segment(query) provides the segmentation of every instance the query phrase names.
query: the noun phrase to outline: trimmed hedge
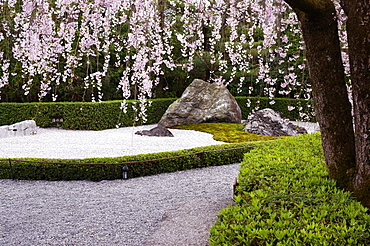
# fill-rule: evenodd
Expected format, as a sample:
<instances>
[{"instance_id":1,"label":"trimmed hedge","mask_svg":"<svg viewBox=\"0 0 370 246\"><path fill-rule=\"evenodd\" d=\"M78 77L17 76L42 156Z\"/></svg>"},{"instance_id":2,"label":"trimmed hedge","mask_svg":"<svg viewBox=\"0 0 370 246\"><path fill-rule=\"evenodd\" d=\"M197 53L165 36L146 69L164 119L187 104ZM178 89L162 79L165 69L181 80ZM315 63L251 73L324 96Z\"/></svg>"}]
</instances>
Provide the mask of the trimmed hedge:
<instances>
[{"instance_id":1,"label":"trimmed hedge","mask_svg":"<svg viewBox=\"0 0 370 246\"><path fill-rule=\"evenodd\" d=\"M0 125L9 125L21 121L29 119L34 119L39 127L61 127L65 129L80 130L99 130L115 128L119 123L121 127L132 126L134 118L134 112L132 108L134 101L128 101L128 107L126 115L120 109L120 105L121 101L106 101L101 103L83 102L65 102L43 103L0 103ZM158 122L165 111L168 107L175 99L156 99L148 109L147 114L148 122L145 124L154 124ZM53 122L53 119L63 119L63 122L59 123Z\"/></svg>"},{"instance_id":2,"label":"trimmed hedge","mask_svg":"<svg viewBox=\"0 0 370 246\"><path fill-rule=\"evenodd\" d=\"M351 197L351 194L337 188L335 182L328 179L328 174L325 165L319 133L262 143L254 148L250 153L246 154L240 170L239 178L238 195L234 197L236 205L227 207L219 215L219 219L211 229L211 235L209 240L211 245L321 245L370 245L370 216L362 205Z\"/></svg>"},{"instance_id":3,"label":"trimmed hedge","mask_svg":"<svg viewBox=\"0 0 370 246\"><path fill-rule=\"evenodd\" d=\"M25 120L34 119L39 127L60 127L65 129L80 130L97 130L110 129L114 128L118 125L125 127L133 125L134 113L132 107L134 101L128 101L128 110L125 115L120 109L120 105L121 101L107 101L99 103L83 102L65 102L43 103L0 103L0 125L8 125ZM287 106L303 107L302 111L311 114L312 108L308 107L308 102L304 100L288 99L275 99L276 104L272 105L268 104L270 100L266 98L257 98L235 97L242 111L243 118L246 119L259 100L260 109L268 107L281 112L286 117L292 120L300 119L298 110L289 111ZM152 100L152 106L148 108L147 115L148 120L145 124L154 124L158 122L170 104L177 99L171 98L166 98L164 99L156 99ZM63 122L53 122L53 119L63 119ZM251 102L251 107L247 107L248 98Z\"/></svg>"},{"instance_id":4,"label":"trimmed hedge","mask_svg":"<svg viewBox=\"0 0 370 246\"><path fill-rule=\"evenodd\" d=\"M23 160L30 161L64 163L79 163L77 164L59 164L33 163L22 161L10 161L7 159L0 160L0 179L7 179L44 180L91 180L95 181L117 179L122 179L122 167L126 165L129 169L129 178L159 174L164 173L203 167L223 165L233 163L241 162L245 153L249 152L252 147L244 148L240 148L252 145L254 143L243 143L241 144L230 144L216 145L176 151L155 153L121 157L107 158L66 159L34 159L28 158ZM204 152L203 154L193 155L171 159L167 159L141 163L115 164L113 163L119 163L158 159L190 154L198 152ZM109 163L100 165L86 165L86 163ZM235 148L231 150L213 152L206 152L216 150L230 149Z\"/></svg>"}]
</instances>

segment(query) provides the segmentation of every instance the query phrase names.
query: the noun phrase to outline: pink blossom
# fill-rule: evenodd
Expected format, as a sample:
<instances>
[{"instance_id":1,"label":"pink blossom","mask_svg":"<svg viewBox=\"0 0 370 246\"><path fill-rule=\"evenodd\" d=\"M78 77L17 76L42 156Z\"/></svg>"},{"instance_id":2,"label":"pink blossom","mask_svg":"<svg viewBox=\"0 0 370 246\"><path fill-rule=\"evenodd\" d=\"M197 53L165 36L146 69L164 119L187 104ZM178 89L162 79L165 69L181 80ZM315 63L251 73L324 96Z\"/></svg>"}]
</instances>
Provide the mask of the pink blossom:
<instances>
[{"instance_id":1,"label":"pink blossom","mask_svg":"<svg viewBox=\"0 0 370 246\"><path fill-rule=\"evenodd\" d=\"M37 0L23 0L21 10L15 10L16 0L8 0L9 14L15 25L1 19L4 28L0 32L0 42L11 36L16 41L6 50L0 50L0 88L4 87L15 75L9 61L13 60L20 64L22 78L26 81L22 87L27 95L36 75L44 78L39 96L43 97L48 93L52 93L53 100L58 98L56 87L62 83L67 83L76 77L75 71L82 68L86 69L83 79L86 88L94 88L93 100L99 101L103 99L102 86L111 69L123 68L118 88L122 91L123 98L127 99L133 96L129 88L135 87L139 90L137 97L140 101L136 108L139 116L146 117L145 106L149 104L146 99L152 96L153 89L164 72L164 68L179 69L189 72L195 68L194 59L210 59L210 81L225 85L236 82L239 93L245 86L249 94L254 94L253 87L257 84L263 88L263 94L271 98L277 93L285 96L293 91L300 91L296 96L310 97L310 89L305 72L305 62L296 66L297 61L304 60L304 43L300 40L298 50L292 41L302 39L297 17L282 0L252 0L248 1L228 0L187 0L183 1L169 0L165 14L164 25L160 25L158 1L148 0L56 0L52 7L47 1ZM335 0L340 38L342 43L346 74L349 76L349 70L345 26L346 19L343 11ZM181 56L187 62L179 64L173 60L174 52L173 38L181 44ZM204 28L209 29L208 50L204 50L205 44ZM119 33L123 26L127 27L127 37ZM279 75L271 71L278 63ZM102 63L88 62L95 61L99 59ZM176 30L176 25L184 27ZM257 50L256 54L252 54L251 50ZM250 73L257 70L257 75ZM258 32L262 37L256 38ZM116 63L111 63L113 57Z\"/></svg>"}]
</instances>

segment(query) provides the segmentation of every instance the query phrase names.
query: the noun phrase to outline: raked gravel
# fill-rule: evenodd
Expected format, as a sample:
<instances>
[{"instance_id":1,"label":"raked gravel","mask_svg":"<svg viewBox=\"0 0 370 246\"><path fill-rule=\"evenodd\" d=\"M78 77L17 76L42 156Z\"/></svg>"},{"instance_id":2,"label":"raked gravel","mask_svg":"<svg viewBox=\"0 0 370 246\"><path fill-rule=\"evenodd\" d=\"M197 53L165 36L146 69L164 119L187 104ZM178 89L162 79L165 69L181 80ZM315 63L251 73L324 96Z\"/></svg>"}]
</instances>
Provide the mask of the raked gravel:
<instances>
[{"instance_id":1,"label":"raked gravel","mask_svg":"<svg viewBox=\"0 0 370 246\"><path fill-rule=\"evenodd\" d=\"M120 128L116 129L108 129L100 131L82 130L67 130L55 128L39 128L36 135L9 137L0 139L0 158L25 158L29 157L38 158L53 158L68 159L98 157L114 157L141 154L159 152L179 150L210 145L223 144L224 142L214 140L212 135L207 133L189 130L169 129L175 137L153 137L136 135L135 131L147 130L151 129L157 125L144 125L146 126Z\"/></svg>"},{"instance_id":2,"label":"raked gravel","mask_svg":"<svg viewBox=\"0 0 370 246\"><path fill-rule=\"evenodd\" d=\"M24 181L0 180L0 245L100 245L130 245L207 245L208 231L221 208L232 202L232 183L238 172L239 164L206 168L132 179L96 182L84 181ZM41 128L36 135L1 138L0 144L0 158L24 158L28 157L45 158L75 158L110 157L186 149L223 143L213 139L211 134L194 131L170 129L175 137L152 137L135 135L135 131L152 129L156 125L148 125L140 127L131 127L98 131L75 131L52 128L47 129Z\"/></svg>"},{"instance_id":3,"label":"raked gravel","mask_svg":"<svg viewBox=\"0 0 370 246\"><path fill-rule=\"evenodd\" d=\"M72 159L96 157L114 157L141 154L168 151L180 150L211 145L224 144L224 142L214 140L211 134L196 131L175 129L169 129L175 137L154 137L135 135L136 131L151 129L157 125L147 125L138 127L128 127L116 129L110 129L99 131L81 130L77 131L54 128L40 128L36 135L0 138L0 158L49 158ZM317 123L299 122L291 122L297 125L304 127L311 133L319 130Z\"/></svg>"},{"instance_id":4,"label":"raked gravel","mask_svg":"<svg viewBox=\"0 0 370 246\"><path fill-rule=\"evenodd\" d=\"M227 165L182 171L132 179L95 182L87 181L34 181L0 180L0 246L47 245L94 245L99 246L126 245L130 246L141 245L207 245L208 231L221 208L232 202L232 186L234 178L238 175L239 164Z\"/></svg>"}]
</instances>

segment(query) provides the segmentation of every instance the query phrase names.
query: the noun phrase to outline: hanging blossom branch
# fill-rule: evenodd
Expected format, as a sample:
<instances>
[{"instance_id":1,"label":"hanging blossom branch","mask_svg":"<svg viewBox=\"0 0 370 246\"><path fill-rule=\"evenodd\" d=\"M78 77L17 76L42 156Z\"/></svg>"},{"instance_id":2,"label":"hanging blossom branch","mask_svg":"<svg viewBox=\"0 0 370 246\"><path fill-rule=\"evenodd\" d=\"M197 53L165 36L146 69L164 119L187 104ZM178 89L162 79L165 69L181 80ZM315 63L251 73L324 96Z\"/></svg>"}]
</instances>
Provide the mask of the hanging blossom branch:
<instances>
[{"instance_id":1,"label":"hanging blossom branch","mask_svg":"<svg viewBox=\"0 0 370 246\"><path fill-rule=\"evenodd\" d=\"M209 1L193 0L183 2L184 5L183 10L179 9L181 11L183 11L180 21L184 29L176 31L176 37L181 44L181 52L183 57L188 59L188 63L182 65L183 69L184 69L188 72L194 69L194 57L198 51L203 50L204 44L204 37L203 28L206 24L208 20L205 17L206 10L209 5ZM200 56L204 55L199 53L199 57ZM176 2L172 3L176 5ZM181 64L178 65L181 66Z\"/></svg>"},{"instance_id":2,"label":"hanging blossom branch","mask_svg":"<svg viewBox=\"0 0 370 246\"><path fill-rule=\"evenodd\" d=\"M72 83L77 77L75 73L76 68L82 65L82 57L77 52L76 45L76 41L78 38L78 28L79 24L78 22L80 11L78 8L78 3L75 1L65 1L59 0L56 4L56 9L55 9L57 29L56 30L59 41L62 45L59 56L58 65L64 63L63 67L59 69L55 86L55 91L61 83L68 84L72 87ZM53 93L53 100L57 100L57 93Z\"/></svg>"},{"instance_id":3,"label":"hanging blossom branch","mask_svg":"<svg viewBox=\"0 0 370 246\"><path fill-rule=\"evenodd\" d=\"M14 21L15 25L13 31L17 37L14 44L13 51L14 58L18 60L21 64L22 70L22 77L26 82L23 86L26 95L27 95L35 79L40 80L40 86L39 97L45 96L51 88L50 84L57 78L53 75L57 73L56 65L59 47L57 38L53 35L54 23L51 16L50 7L48 3L41 0L37 1L37 0L30 1L30 0L23 1L22 12L14 13Z\"/></svg>"},{"instance_id":4,"label":"hanging blossom branch","mask_svg":"<svg viewBox=\"0 0 370 246\"><path fill-rule=\"evenodd\" d=\"M37 0L24 0L20 10L13 1L13 5L8 4L9 10L14 19L14 26L8 27L11 31L10 35L16 37L12 49L13 56L21 66L22 77L25 81L23 87L26 96L33 85L41 80L39 98L44 97L54 86L54 91L62 83L69 84L72 88L74 80L83 80L85 84L85 89L91 88L96 89L97 100L102 100L101 88L103 79L107 76L110 58L110 48L112 44L111 31L117 23L117 14L124 2L120 1L97 1L91 2L87 0L57 0L52 8L47 1ZM78 71L85 67L84 78L79 78ZM95 101L95 93L92 89L91 99ZM57 94L53 92L53 100L57 100ZM103 65L100 64L103 59Z\"/></svg>"},{"instance_id":5,"label":"hanging blossom branch","mask_svg":"<svg viewBox=\"0 0 370 246\"><path fill-rule=\"evenodd\" d=\"M101 101L103 97L102 86L113 71L120 74L118 89L122 91L123 100L122 109L126 113L126 100L130 98L140 99L140 104L136 107L137 117L146 121L146 107L155 87L159 82L159 78L164 75L164 69L183 69L187 74L195 69L197 59L204 63L209 71L209 82L232 86L236 85L238 93L244 90L250 95L268 96L272 105L276 96L287 96L310 99L311 90L308 79L302 41L296 16L282 0L252 0L248 1L228 0L167 0L164 8L157 7L160 1L148 0L56 0L52 5L49 1L35 0L3 0L0 9L1 16L0 23L0 89L7 86L15 76L22 76L24 93L28 94L32 88L38 88L40 99L51 93L53 101L58 99L58 88L65 84L71 90L82 85L93 101ZM340 19L340 36L343 43L343 57L348 75L348 62L346 36L344 29L345 15L338 6L337 13L332 17ZM183 59L174 61L173 55L178 53L173 42L181 43L180 53ZM164 11L164 22L161 26L161 11Z\"/></svg>"},{"instance_id":6,"label":"hanging blossom branch","mask_svg":"<svg viewBox=\"0 0 370 246\"><path fill-rule=\"evenodd\" d=\"M310 90L307 80L307 75L305 78L305 61L303 51L303 43L301 38L297 19L295 15L282 0L275 1L269 0L256 0L248 2L249 16L248 23L253 23L248 33L249 43L249 47L257 50L258 73L255 83L263 88L263 95L267 96L270 100L270 104L275 104L274 98L277 94L286 95L306 90L305 95L309 94ZM257 33L262 33L262 40L254 37ZM256 86L250 86L250 91L256 88ZM300 45L296 48L297 39ZM255 110L259 109L258 104ZM252 56L248 56L250 61ZM298 93L295 97L297 99Z\"/></svg>"},{"instance_id":7,"label":"hanging blossom branch","mask_svg":"<svg viewBox=\"0 0 370 246\"><path fill-rule=\"evenodd\" d=\"M209 42L210 64L218 63L218 74L211 70L210 81L225 85L238 83L237 91L241 91L246 86L250 95L258 87L263 88L261 93L271 99L270 104L275 104L274 98L277 94L286 95L293 93L295 98L300 97L300 93L309 100L311 90L307 82L305 61L303 57L303 43L299 34L299 25L295 15L283 1L262 0L242 1L231 0L227 1L217 0L219 1L183 1L181 20L185 28L182 32L177 30L176 35L182 46L183 57L188 59L188 63L184 65L189 72L194 68L193 60L196 54L204 54L204 35L201 30L205 27L211 29L211 35ZM228 40L221 40L224 28L227 27ZM217 42L224 42L224 50L216 50ZM293 45L298 39L301 44L298 48ZM224 80L223 76L228 76L228 80ZM241 30L241 26L245 26L245 30ZM245 84L247 79L250 84ZM253 50L258 51L254 55ZM279 71L274 71L279 67Z\"/></svg>"},{"instance_id":8,"label":"hanging blossom branch","mask_svg":"<svg viewBox=\"0 0 370 246\"><path fill-rule=\"evenodd\" d=\"M169 41L172 34L170 27L171 25L167 19L163 29L160 27L158 7L154 1L146 0L136 0L131 3L130 10L128 36L127 40L123 40L123 45L127 51L126 55L123 59L127 64L120 81L119 88L122 90L124 99L128 99L131 95L131 87L134 87L134 98L140 100L139 108L133 107L134 111L138 111L136 122L141 118L143 123L147 122L146 107L149 103L146 99L152 97L152 90L159 82L159 76L163 74L162 66L164 65L172 69L175 67L171 57L173 47L170 45ZM125 113L127 104L124 100L121 106Z\"/></svg>"},{"instance_id":9,"label":"hanging blossom branch","mask_svg":"<svg viewBox=\"0 0 370 246\"><path fill-rule=\"evenodd\" d=\"M9 53L9 50L4 49L8 46L8 42L7 36L8 38L11 34L10 30L7 19L8 20L12 19L12 17L9 13L9 8L10 8L14 7L15 3L15 1L9 1L7 4L3 3L0 6L0 14L6 18L0 19L0 44L6 43L5 44L5 48L0 50L0 89L5 86L9 84L9 74L10 60L6 53ZM0 92L0 101L1 99L1 90Z\"/></svg>"}]
</instances>

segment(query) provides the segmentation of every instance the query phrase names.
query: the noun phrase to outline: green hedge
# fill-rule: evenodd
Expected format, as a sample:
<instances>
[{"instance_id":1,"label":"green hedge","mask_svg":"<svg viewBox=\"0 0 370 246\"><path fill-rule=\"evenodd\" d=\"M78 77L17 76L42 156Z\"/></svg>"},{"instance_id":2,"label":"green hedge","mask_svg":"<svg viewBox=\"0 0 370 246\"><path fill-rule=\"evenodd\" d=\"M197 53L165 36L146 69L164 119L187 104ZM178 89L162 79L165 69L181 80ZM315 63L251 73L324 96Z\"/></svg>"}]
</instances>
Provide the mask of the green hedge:
<instances>
[{"instance_id":1,"label":"green hedge","mask_svg":"<svg viewBox=\"0 0 370 246\"><path fill-rule=\"evenodd\" d=\"M132 108L133 100L128 101L128 109L125 115L120 109L120 105L121 101L107 101L98 103L86 102L66 102L44 103L0 103L0 125L9 125L21 121L29 119L34 119L39 127L61 127L66 129L79 130L99 130L115 128L119 124L123 127L133 125L134 113ZM148 108L147 115L148 120L145 124L154 124L158 122L165 111L174 99L159 99L153 100L152 106ZM62 123L55 123L52 119L60 119L64 119Z\"/></svg>"},{"instance_id":2,"label":"green hedge","mask_svg":"<svg viewBox=\"0 0 370 246\"><path fill-rule=\"evenodd\" d=\"M66 102L44 103L0 103L0 125L9 125L21 121L31 119L36 120L37 125L41 127L61 127L65 129L82 130L98 130L115 128L118 124L122 127L133 125L134 113L132 109L132 103L135 101L128 101L128 112L125 115L120 109L120 101L106 101L101 103L83 102ZM292 111L288 111L288 106L302 107L304 112L311 114L312 109L306 105L308 102L304 100L286 99L275 99L276 103L272 105L269 104L270 99L264 98L249 98L251 101L251 107L247 107L248 98L244 97L235 97L242 111L243 119L247 118L251 111L257 104L258 100L261 109L268 107L272 108L283 113L284 116L293 120L301 119L297 110ZM148 108L147 115L148 120L145 124L154 124L158 122L170 104L177 99L171 98L157 99L152 100L152 106ZM53 119L62 119L63 123L53 122Z\"/></svg>"},{"instance_id":3,"label":"green hedge","mask_svg":"<svg viewBox=\"0 0 370 246\"><path fill-rule=\"evenodd\" d=\"M246 155L241 167L239 177L238 195L234 197L236 204L225 209L219 214L219 219L211 229L211 235L209 240L211 245L328 245L370 245L370 216L362 205L353 199L349 193L337 188L334 181L328 179L328 175L325 166L319 133L270 142L259 145Z\"/></svg>"},{"instance_id":4,"label":"green hedge","mask_svg":"<svg viewBox=\"0 0 370 246\"><path fill-rule=\"evenodd\" d=\"M118 179L122 178L122 167L126 165L129 169L129 178L132 178L189 169L203 167L223 165L233 163L241 162L245 153L250 151L252 147L244 148L240 148L249 146L253 143L244 143L242 144L227 144L202 147L178 151L165 152L110 158L63 159L33 159L27 158L22 161L8 160L6 159L0 160L0 179L7 179L44 180L91 180L96 181L103 180ZM112 163L119 163L158 159L190 154L199 152L204 152L203 154L193 155L178 158L159 160L150 162L123 164L111 164ZM25 162L24 160L28 161L66 163L79 163L77 164L58 164L36 163ZM82 165L88 163L110 163L110 164L94 165ZM216 150L230 149L235 148L231 150L213 152L206 152Z\"/></svg>"}]
</instances>

